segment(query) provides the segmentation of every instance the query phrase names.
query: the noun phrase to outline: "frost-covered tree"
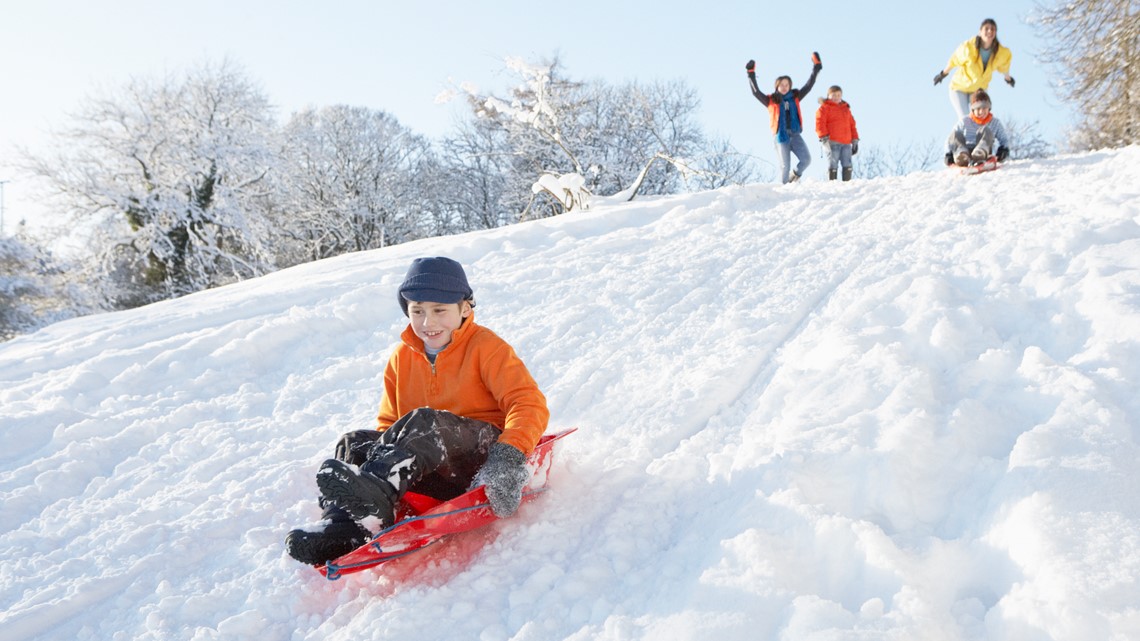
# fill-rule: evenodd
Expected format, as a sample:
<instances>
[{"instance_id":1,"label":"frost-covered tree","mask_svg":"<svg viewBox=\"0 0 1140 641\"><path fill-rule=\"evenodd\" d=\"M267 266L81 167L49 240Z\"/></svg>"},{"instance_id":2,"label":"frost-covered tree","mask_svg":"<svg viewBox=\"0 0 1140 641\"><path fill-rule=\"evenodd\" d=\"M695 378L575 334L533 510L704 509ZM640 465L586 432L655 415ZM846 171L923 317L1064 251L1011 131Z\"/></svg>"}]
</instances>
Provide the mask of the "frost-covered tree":
<instances>
[{"instance_id":1,"label":"frost-covered tree","mask_svg":"<svg viewBox=\"0 0 1140 641\"><path fill-rule=\"evenodd\" d=\"M27 154L26 167L45 181L49 196L75 219L75 227L90 235L87 244L96 256L90 267L92 280L108 284L107 296L116 306L129 307L176 296L265 273L273 268L265 212L267 192L266 178L273 163L269 146L274 125L268 99L230 62L190 69L184 76L132 80L119 92L87 101L73 118L74 124L58 136L58 149L46 157Z\"/></svg>"},{"instance_id":2,"label":"frost-covered tree","mask_svg":"<svg viewBox=\"0 0 1140 641\"><path fill-rule=\"evenodd\" d=\"M280 172L276 179L278 208L273 215L279 234L278 251L285 265L399 243L440 232L441 221L436 217L433 176L438 172L429 141L411 131L386 112L342 105L302 111L293 115L282 131Z\"/></svg>"},{"instance_id":3,"label":"frost-covered tree","mask_svg":"<svg viewBox=\"0 0 1140 641\"><path fill-rule=\"evenodd\" d=\"M1041 55L1042 60L1053 65L1058 72L1056 87L1058 95L1069 104L1077 105L1076 114L1079 120L1069 143L1077 150L1125 146L1140 141L1140 0L1067 0L1050 7L1039 7L1030 19L1048 43Z\"/></svg>"},{"instance_id":4,"label":"frost-covered tree","mask_svg":"<svg viewBox=\"0 0 1140 641\"><path fill-rule=\"evenodd\" d=\"M439 191L441 205L449 212L459 229L470 230L495 228L515 222L526 201L517 203L517 193L512 197L512 186L517 190L523 189L515 178L511 155L507 150L505 130L488 119L475 118L459 122L454 133L445 137L440 144L443 172L448 178Z\"/></svg>"},{"instance_id":5,"label":"frost-covered tree","mask_svg":"<svg viewBox=\"0 0 1140 641\"><path fill-rule=\"evenodd\" d=\"M591 189L601 195L611 195L637 187L639 193L654 195L679 192L687 175L701 171L691 159L705 153L706 143L696 118L700 103L694 90L680 82L657 82L646 84L633 82L612 89L594 84L587 86L592 97L591 108L577 120L583 145L588 151L591 167L588 177Z\"/></svg>"},{"instance_id":6,"label":"frost-covered tree","mask_svg":"<svg viewBox=\"0 0 1140 641\"><path fill-rule=\"evenodd\" d=\"M563 77L558 61L533 64L512 57L506 63L523 81L505 98L482 94L471 88L464 89L475 116L487 124L461 131L468 160L478 153L482 166L502 170L502 183L483 183L482 195L490 202L498 195L498 207L533 216L553 215L576 208L587 208L592 196L674 193L692 185L700 188L719 181L746 180L752 173L747 159L728 150L724 143L706 141L695 119L700 104L693 91L680 82L630 83L616 88L601 82L574 82ZM499 218L498 212L485 217Z\"/></svg>"},{"instance_id":7,"label":"frost-covered tree","mask_svg":"<svg viewBox=\"0 0 1140 641\"><path fill-rule=\"evenodd\" d=\"M67 276L72 271L54 258L51 253L23 235L0 237L0 342L54 322L94 311L81 288Z\"/></svg>"},{"instance_id":8,"label":"frost-covered tree","mask_svg":"<svg viewBox=\"0 0 1140 641\"><path fill-rule=\"evenodd\" d=\"M562 78L559 61L531 64L519 58L507 58L506 65L521 78L523 82L512 89L509 99L468 92L468 98L477 118L486 119L502 132L500 149L490 152L508 160L506 198L515 201L513 209L522 212L519 217L554 215L569 209L560 193L551 192L535 206L532 194L543 194L542 179L545 175L557 181L562 175L583 175L583 165L578 156L578 141L574 135L574 117L581 109L586 100L581 91L582 84ZM588 194L580 193L568 199L585 207Z\"/></svg>"}]
</instances>

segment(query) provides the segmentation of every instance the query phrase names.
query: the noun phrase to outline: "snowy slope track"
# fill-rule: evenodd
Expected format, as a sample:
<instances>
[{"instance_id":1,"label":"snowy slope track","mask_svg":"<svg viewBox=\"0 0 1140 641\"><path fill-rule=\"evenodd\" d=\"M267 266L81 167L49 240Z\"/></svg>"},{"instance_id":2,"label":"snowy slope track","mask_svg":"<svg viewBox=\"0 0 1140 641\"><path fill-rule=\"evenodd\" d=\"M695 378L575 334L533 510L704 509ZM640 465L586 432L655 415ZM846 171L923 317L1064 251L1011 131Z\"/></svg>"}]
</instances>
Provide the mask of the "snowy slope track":
<instances>
[{"instance_id":1,"label":"snowy slope track","mask_svg":"<svg viewBox=\"0 0 1140 641\"><path fill-rule=\"evenodd\" d=\"M4 640L436 640L879 639L1121 641L1140 638L1140 402L1140 147L1005 165L1001 171L965 179L944 170L866 181L755 185L599 207L590 212L335 258L149 307L62 323L0 345L0 620ZM558 449L547 494L486 531L434 547L412 563L351 575L334 584L285 557L281 539L291 526L318 518L313 474L341 432L373 425L387 352L405 323L394 293L412 257L445 254L465 263L478 300L477 319L513 343L548 395L554 428L579 427Z\"/></svg>"}]
</instances>

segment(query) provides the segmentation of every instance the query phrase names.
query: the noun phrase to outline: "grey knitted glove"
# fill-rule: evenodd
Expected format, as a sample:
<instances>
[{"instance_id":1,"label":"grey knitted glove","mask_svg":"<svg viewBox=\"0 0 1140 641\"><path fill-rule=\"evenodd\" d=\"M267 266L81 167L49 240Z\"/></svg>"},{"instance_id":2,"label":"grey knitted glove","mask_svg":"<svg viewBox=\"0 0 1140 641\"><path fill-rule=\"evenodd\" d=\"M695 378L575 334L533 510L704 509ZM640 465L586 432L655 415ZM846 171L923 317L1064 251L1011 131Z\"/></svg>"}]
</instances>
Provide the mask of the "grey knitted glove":
<instances>
[{"instance_id":1,"label":"grey knitted glove","mask_svg":"<svg viewBox=\"0 0 1140 641\"><path fill-rule=\"evenodd\" d=\"M474 477L471 487L485 486L487 496L494 514L499 517L509 517L516 511L521 501L523 488L531 476L526 464L526 456L518 449L511 445L499 442L492 445L487 460Z\"/></svg>"}]
</instances>

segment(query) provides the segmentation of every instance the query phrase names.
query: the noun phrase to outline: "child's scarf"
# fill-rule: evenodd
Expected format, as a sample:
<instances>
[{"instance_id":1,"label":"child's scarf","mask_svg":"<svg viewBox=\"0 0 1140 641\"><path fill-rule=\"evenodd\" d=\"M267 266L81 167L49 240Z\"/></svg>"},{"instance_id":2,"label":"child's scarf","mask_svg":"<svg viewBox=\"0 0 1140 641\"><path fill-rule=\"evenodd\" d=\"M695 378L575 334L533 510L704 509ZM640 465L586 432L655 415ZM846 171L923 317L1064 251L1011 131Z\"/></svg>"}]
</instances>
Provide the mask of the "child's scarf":
<instances>
[{"instance_id":1,"label":"child's scarf","mask_svg":"<svg viewBox=\"0 0 1140 641\"><path fill-rule=\"evenodd\" d=\"M780 99L780 112L777 130L777 142L786 143L790 138L790 134L798 134L802 132L802 125L799 119L799 114L795 99L794 91L790 91L786 94L776 94Z\"/></svg>"},{"instance_id":2,"label":"child's scarf","mask_svg":"<svg viewBox=\"0 0 1140 641\"><path fill-rule=\"evenodd\" d=\"M977 125L986 125L991 121L993 117L993 113L989 111L984 118L979 118L971 112L970 116L971 118Z\"/></svg>"}]
</instances>

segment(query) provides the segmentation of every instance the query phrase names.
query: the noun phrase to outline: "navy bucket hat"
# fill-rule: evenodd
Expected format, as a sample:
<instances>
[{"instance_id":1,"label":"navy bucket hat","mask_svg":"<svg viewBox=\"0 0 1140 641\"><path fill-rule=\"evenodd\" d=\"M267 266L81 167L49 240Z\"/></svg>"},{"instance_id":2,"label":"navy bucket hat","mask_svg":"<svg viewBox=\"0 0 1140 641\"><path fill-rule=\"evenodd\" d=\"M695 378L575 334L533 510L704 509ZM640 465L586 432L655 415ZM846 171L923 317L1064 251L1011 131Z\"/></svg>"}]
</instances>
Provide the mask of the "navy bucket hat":
<instances>
[{"instance_id":1,"label":"navy bucket hat","mask_svg":"<svg viewBox=\"0 0 1140 641\"><path fill-rule=\"evenodd\" d=\"M408 301L444 303L458 303L465 300L473 301L473 291L468 283L463 267L458 261L444 257L415 258L398 290L399 303L404 314L408 315Z\"/></svg>"}]
</instances>

